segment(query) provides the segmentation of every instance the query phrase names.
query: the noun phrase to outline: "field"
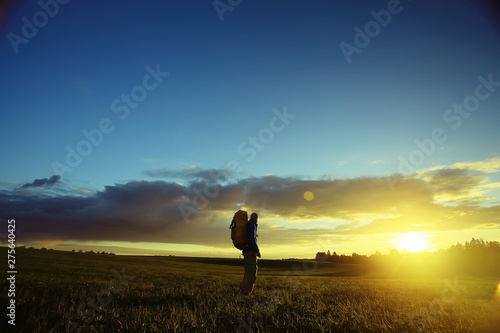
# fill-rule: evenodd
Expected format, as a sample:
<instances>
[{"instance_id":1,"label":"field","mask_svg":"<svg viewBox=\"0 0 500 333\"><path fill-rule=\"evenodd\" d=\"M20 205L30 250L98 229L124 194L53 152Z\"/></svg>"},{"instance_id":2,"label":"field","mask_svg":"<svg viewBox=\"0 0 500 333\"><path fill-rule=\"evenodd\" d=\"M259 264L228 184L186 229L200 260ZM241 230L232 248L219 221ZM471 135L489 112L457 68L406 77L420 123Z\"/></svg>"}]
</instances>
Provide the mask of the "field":
<instances>
[{"instance_id":1,"label":"field","mask_svg":"<svg viewBox=\"0 0 500 333\"><path fill-rule=\"evenodd\" d=\"M254 294L250 297L238 296L238 286L242 276L242 261L237 259L119 256L40 250L17 249L16 302L16 326L8 325L4 315L2 326L13 332L284 332L500 332L500 301L497 290L499 279L458 276L399 278L372 269L366 266L295 260L259 260L259 273ZM2 278L1 304L8 304L7 291L10 285Z\"/></svg>"}]
</instances>

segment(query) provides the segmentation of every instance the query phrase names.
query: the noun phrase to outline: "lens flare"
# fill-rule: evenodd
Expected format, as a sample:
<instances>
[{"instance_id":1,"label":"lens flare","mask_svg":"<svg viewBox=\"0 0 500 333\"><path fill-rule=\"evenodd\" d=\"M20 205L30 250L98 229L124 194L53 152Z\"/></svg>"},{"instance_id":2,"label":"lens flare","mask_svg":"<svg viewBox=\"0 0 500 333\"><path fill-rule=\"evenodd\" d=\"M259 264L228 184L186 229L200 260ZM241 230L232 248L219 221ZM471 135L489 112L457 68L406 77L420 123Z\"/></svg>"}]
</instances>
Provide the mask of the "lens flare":
<instances>
[{"instance_id":1,"label":"lens flare","mask_svg":"<svg viewBox=\"0 0 500 333\"><path fill-rule=\"evenodd\" d=\"M311 191L308 191L304 192L304 199L308 201L312 201L314 199L314 195Z\"/></svg>"}]
</instances>

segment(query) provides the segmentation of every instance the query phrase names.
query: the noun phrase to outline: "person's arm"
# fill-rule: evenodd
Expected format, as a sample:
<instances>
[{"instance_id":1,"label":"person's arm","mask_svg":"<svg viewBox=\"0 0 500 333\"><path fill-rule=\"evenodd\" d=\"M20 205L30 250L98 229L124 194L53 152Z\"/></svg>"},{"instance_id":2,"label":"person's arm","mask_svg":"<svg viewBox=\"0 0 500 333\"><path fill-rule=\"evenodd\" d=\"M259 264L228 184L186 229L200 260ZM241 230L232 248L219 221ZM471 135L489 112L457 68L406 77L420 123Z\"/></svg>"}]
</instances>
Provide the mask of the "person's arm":
<instances>
[{"instance_id":1,"label":"person's arm","mask_svg":"<svg viewBox=\"0 0 500 333\"><path fill-rule=\"evenodd\" d=\"M249 250L252 251L256 252L260 255L260 251L256 241L256 227L254 223L250 222L249 222L247 226L247 230L249 242Z\"/></svg>"}]
</instances>

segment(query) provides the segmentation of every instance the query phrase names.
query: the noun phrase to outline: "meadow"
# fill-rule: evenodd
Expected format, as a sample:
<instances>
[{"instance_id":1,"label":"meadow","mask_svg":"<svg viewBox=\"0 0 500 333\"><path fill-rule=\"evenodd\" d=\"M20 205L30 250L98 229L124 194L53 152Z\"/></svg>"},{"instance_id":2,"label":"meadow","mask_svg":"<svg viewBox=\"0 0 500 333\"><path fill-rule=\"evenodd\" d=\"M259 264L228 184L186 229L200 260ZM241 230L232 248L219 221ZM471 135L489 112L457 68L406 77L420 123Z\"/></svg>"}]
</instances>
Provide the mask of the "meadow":
<instances>
[{"instance_id":1,"label":"meadow","mask_svg":"<svg viewBox=\"0 0 500 333\"><path fill-rule=\"evenodd\" d=\"M17 272L16 283L16 326L8 325L4 315L2 332L287 332L500 332L500 296L497 288L500 278L492 276L439 275L400 276L365 265L331 263L308 260L260 260L256 289L251 297L238 296L238 287L243 274L242 260L236 259L145 256L125 256L27 249L16 249ZM2 279L1 304L8 304L6 279Z\"/></svg>"}]
</instances>

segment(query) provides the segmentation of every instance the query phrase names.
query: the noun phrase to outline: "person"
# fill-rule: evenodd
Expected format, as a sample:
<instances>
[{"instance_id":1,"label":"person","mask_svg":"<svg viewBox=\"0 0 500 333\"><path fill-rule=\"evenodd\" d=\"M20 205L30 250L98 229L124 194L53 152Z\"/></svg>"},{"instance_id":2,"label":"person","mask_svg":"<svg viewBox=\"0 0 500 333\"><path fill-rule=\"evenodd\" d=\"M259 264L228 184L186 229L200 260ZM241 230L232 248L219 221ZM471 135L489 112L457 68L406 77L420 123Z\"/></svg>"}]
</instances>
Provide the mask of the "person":
<instances>
[{"instance_id":1,"label":"person","mask_svg":"<svg viewBox=\"0 0 500 333\"><path fill-rule=\"evenodd\" d=\"M258 220L258 216L256 213L252 213L250 219L247 224L247 233L249 241L249 246L242 250L244 258L244 275L243 280L240 286L241 294L246 296L250 296L253 290L256 279L258 267L257 262L257 257L261 258L260 250L257 244L257 236L258 238L257 230L258 226L257 222Z\"/></svg>"}]
</instances>

